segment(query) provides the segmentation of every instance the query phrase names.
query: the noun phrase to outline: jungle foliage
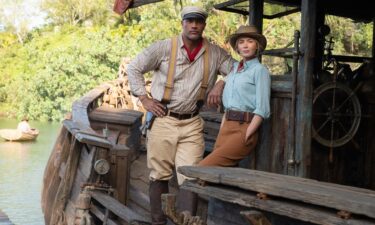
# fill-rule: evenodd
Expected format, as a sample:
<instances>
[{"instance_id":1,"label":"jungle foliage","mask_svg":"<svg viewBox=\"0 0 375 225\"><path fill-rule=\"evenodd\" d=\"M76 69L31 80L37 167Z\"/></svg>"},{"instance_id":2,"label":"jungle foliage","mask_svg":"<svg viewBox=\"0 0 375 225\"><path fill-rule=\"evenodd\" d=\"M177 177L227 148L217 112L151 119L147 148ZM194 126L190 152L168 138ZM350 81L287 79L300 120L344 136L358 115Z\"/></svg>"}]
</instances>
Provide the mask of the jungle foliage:
<instances>
[{"instance_id":1,"label":"jungle foliage","mask_svg":"<svg viewBox=\"0 0 375 225\"><path fill-rule=\"evenodd\" d=\"M27 32L20 40L12 25L7 26L4 31L0 31L0 111L4 115L19 117L26 115L31 119L40 120L61 120L66 113L70 111L72 102L92 88L105 81L116 79L120 61L122 57L133 57L144 48L155 41L167 38L179 33L181 25L179 14L181 7L180 1L165 1L130 10L123 16L114 15L111 8L113 0L44 0L42 6L48 16L49 23L41 28L37 28ZM345 19L330 19L330 25L336 40L335 51L342 52L346 51L352 54L370 55L372 25L364 24L357 24ZM229 51L231 51L226 41L228 34L233 33L238 26L247 23L246 18L240 15L213 10L212 5L223 1L219 0L193 1L182 1L183 5L193 4L202 6L208 9L210 14L205 32L207 37ZM299 17L298 13L276 20L265 20L263 33L268 37L268 49L284 47L292 40L294 30L299 28ZM278 61L269 61L270 66L277 68ZM4 24L5 18L0 12L0 24Z\"/></svg>"}]
</instances>

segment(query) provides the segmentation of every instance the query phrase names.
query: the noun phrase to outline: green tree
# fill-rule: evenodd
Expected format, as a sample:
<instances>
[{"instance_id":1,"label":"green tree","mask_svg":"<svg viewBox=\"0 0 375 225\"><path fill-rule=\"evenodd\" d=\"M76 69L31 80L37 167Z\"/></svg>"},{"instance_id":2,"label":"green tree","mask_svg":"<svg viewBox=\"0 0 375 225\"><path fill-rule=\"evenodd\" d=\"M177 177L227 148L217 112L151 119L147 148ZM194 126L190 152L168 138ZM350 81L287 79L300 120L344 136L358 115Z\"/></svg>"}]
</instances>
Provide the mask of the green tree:
<instances>
[{"instance_id":1,"label":"green tree","mask_svg":"<svg viewBox=\"0 0 375 225\"><path fill-rule=\"evenodd\" d=\"M95 25L102 25L106 23L109 17L113 1L109 0L43 0L42 4L42 8L48 13L48 17L54 24L59 25L67 24L74 25L82 24Z\"/></svg>"}]
</instances>

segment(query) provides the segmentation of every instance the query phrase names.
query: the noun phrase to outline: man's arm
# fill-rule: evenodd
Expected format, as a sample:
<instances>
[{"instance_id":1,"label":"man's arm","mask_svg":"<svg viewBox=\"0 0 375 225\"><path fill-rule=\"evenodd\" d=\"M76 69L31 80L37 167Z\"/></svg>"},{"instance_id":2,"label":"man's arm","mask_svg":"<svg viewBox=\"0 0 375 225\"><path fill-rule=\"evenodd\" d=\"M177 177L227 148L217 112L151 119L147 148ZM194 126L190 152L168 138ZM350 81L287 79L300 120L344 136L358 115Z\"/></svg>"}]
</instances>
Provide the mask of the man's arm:
<instances>
[{"instance_id":1,"label":"man's arm","mask_svg":"<svg viewBox=\"0 0 375 225\"><path fill-rule=\"evenodd\" d=\"M150 71L157 69L160 65L162 58L166 52L166 41L160 41L153 44L138 55L135 59L131 61L127 68L127 72L130 86L132 93L139 98L143 106L146 110L151 112L155 115L159 117L165 115L164 106L159 102L155 100L148 97L146 92L144 74Z\"/></svg>"},{"instance_id":2,"label":"man's arm","mask_svg":"<svg viewBox=\"0 0 375 225\"><path fill-rule=\"evenodd\" d=\"M220 105L221 104L221 100L223 91L225 84L226 83L222 80L221 80L217 82L216 83L209 93L207 99L207 105L210 107L216 107Z\"/></svg>"}]
</instances>

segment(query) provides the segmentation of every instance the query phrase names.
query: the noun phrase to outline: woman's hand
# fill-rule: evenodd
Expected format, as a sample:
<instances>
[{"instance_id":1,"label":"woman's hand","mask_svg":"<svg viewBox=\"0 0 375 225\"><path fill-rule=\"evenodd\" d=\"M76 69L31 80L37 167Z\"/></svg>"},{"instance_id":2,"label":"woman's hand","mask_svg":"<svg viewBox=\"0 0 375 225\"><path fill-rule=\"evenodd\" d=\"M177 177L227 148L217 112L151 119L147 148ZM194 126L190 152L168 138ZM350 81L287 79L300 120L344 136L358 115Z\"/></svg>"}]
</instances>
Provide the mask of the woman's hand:
<instances>
[{"instance_id":1,"label":"woman's hand","mask_svg":"<svg viewBox=\"0 0 375 225\"><path fill-rule=\"evenodd\" d=\"M257 131L261 124L263 120L263 118L261 116L254 114L254 116L248 127L246 131L245 140L246 141L248 141L251 136Z\"/></svg>"},{"instance_id":2,"label":"woman's hand","mask_svg":"<svg viewBox=\"0 0 375 225\"><path fill-rule=\"evenodd\" d=\"M166 113L165 106L158 101L150 98L149 99L147 95L142 95L144 96L139 96L139 98L143 106L147 111L152 112L155 116L160 117L162 117L166 115Z\"/></svg>"}]
</instances>

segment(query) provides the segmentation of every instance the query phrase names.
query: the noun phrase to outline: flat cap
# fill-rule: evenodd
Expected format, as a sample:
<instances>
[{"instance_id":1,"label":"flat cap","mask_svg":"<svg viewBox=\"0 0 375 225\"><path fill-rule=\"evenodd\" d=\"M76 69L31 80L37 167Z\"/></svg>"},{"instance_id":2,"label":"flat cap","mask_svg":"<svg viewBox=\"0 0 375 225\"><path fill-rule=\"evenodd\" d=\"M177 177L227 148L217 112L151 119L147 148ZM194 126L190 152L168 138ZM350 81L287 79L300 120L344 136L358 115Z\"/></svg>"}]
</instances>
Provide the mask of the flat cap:
<instances>
[{"instance_id":1,"label":"flat cap","mask_svg":"<svg viewBox=\"0 0 375 225\"><path fill-rule=\"evenodd\" d=\"M193 19L193 18L206 20L207 16L208 18L208 14L206 11L199 7L195 6L187 6L183 8L181 12L181 16L182 20L189 19Z\"/></svg>"}]
</instances>

